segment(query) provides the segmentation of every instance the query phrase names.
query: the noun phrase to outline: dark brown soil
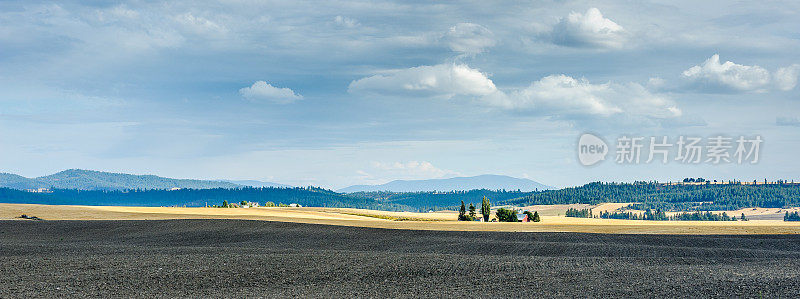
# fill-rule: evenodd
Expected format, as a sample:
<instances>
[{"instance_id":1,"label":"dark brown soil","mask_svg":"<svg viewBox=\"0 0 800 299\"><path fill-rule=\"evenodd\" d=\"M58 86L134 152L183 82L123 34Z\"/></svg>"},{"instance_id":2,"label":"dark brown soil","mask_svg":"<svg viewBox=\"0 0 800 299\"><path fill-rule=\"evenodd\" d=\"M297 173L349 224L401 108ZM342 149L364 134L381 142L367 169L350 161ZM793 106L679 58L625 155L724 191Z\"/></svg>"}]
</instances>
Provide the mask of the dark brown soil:
<instances>
[{"instance_id":1,"label":"dark brown soil","mask_svg":"<svg viewBox=\"0 0 800 299\"><path fill-rule=\"evenodd\" d=\"M0 221L0 298L41 297L260 297L478 297L735 297L800 298L800 236L714 236L618 235L561 233L448 232L374 229L257 221L221 220L166 220L162 221Z\"/></svg>"}]
</instances>

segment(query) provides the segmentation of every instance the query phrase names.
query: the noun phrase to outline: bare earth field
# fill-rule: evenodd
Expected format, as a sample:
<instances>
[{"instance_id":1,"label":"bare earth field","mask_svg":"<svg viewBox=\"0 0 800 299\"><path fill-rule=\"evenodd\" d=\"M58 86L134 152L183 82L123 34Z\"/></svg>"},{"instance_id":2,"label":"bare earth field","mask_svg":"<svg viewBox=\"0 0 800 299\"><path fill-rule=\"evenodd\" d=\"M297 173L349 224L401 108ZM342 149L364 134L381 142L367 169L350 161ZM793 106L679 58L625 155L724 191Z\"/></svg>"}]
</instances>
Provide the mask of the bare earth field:
<instances>
[{"instance_id":1,"label":"bare earth field","mask_svg":"<svg viewBox=\"0 0 800 299\"><path fill-rule=\"evenodd\" d=\"M99 221L34 221L0 220L0 276L3 280L0 298L47 297L298 297L500 297L674 297L693 298L718 297L797 298L800 294L800 235L666 235L486 232L464 231L402 230L265 221L203 219L199 220Z\"/></svg>"},{"instance_id":2,"label":"bare earth field","mask_svg":"<svg viewBox=\"0 0 800 299\"><path fill-rule=\"evenodd\" d=\"M423 230L462 231L553 232L615 233L638 234L800 234L800 222L783 222L781 209L747 209L746 214L781 215L779 219L771 220L754 220L745 222L691 221L653 221L571 218L560 216L567 207L579 207L575 205L543 206L529 207L542 213L542 223L490 223L453 221L457 216L455 212L417 213L331 208L250 208L246 209L153 207L79 206L28 205L24 204L0 204L0 219L16 219L23 214L39 217L46 220L155 220L178 219L235 219L258 220L377 228ZM599 208L618 208L620 204L603 204ZM730 214L740 215L738 211Z\"/></svg>"}]
</instances>

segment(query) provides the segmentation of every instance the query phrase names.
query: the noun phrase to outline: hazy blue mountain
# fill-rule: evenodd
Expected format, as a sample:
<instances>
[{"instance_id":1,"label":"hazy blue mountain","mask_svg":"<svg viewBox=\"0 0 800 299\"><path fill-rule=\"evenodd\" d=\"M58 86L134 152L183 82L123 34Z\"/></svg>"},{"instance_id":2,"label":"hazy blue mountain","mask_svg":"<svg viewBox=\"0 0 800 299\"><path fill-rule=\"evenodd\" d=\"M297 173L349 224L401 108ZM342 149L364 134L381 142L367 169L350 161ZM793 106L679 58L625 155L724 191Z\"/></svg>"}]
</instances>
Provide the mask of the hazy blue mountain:
<instances>
[{"instance_id":1,"label":"hazy blue mountain","mask_svg":"<svg viewBox=\"0 0 800 299\"><path fill-rule=\"evenodd\" d=\"M227 182L243 186L257 187L266 187L287 188L292 188L293 186L278 183L261 181L253 180L224 180L222 181Z\"/></svg>"},{"instance_id":2,"label":"hazy blue mountain","mask_svg":"<svg viewBox=\"0 0 800 299\"><path fill-rule=\"evenodd\" d=\"M14 174L6 173L0 173L0 187L6 187L14 189L36 189L41 187L41 185L38 181Z\"/></svg>"},{"instance_id":3,"label":"hazy blue mountain","mask_svg":"<svg viewBox=\"0 0 800 299\"><path fill-rule=\"evenodd\" d=\"M184 188L202 189L217 188L236 188L241 186L230 182L203 180L166 178L153 175L136 175L76 169L70 169L50 175L34 178L27 178L12 174L0 174L0 187L6 187L16 189L27 189L46 188L88 190L114 190L137 189L161 189Z\"/></svg>"},{"instance_id":4,"label":"hazy blue mountain","mask_svg":"<svg viewBox=\"0 0 800 299\"><path fill-rule=\"evenodd\" d=\"M481 175L470 177L457 177L445 179L413 180L396 180L385 184L377 185L356 185L336 190L340 192L350 193L355 192L383 191L402 192L448 191L461 191L478 189L499 190L501 189L510 190L533 191L538 190L553 189L554 188L531 180L500 175Z\"/></svg>"}]
</instances>

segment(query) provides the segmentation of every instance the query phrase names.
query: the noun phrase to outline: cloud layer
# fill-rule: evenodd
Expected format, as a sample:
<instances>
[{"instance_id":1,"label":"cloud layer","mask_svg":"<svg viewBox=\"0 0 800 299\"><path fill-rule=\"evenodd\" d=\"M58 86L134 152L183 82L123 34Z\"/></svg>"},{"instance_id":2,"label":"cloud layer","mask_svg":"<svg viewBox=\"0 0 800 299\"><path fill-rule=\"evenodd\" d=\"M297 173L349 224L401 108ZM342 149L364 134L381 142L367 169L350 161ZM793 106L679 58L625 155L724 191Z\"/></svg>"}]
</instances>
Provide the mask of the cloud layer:
<instances>
[{"instance_id":1,"label":"cloud layer","mask_svg":"<svg viewBox=\"0 0 800 299\"><path fill-rule=\"evenodd\" d=\"M457 95L472 96L483 96L491 94L497 91L495 84L483 73L478 70L463 64L440 64L432 66L421 66L405 69L388 71L384 74L379 74L356 80L350 83L348 91L352 93L364 93L384 95L439 97L449 98Z\"/></svg>"},{"instance_id":2,"label":"cloud layer","mask_svg":"<svg viewBox=\"0 0 800 299\"><path fill-rule=\"evenodd\" d=\"M351 82L349 89L351 93L357 94L364 93L374 95L395 97L420 96L435 98L465 97L475 101L466 101L462 103L476 103L512 112L561 119L583 121L590 119L607 119L613 116L623 116L630 118L657 119L662 120L682 117L682 112L668 96L652 92L640 84L632 82L624 83L606 83L594 84L583 78L575 78L565 75L551 75L532 82L527 88L502 90L498 89L488 75L463 64L441 64L433 66L422 66L399 70L393 70L383 74L370 76Z\"/></svg>"},{"instance_id":3,"label":"cloud layer","mask_svg":"<svg viewBox=\"0 0 800 299\"><path fill-rule=\"evenodd\" d=\"M451 29L445 34L444 39L452 51L473 55L481 53L494 46L496 43L493 33L485 27L477 24L469 23L460 23L450 28Z\"/></svg>"},{"instance_id":4,"label":"cloud layer","mask_svg":"<svg viewBox=\"0 0 800 299\"><path fill-rule=\"evenodd\" d=\"M462 175L458 172L441 168L434 166L430 161L411 161L385 162L371 161L369 171L361 170L356 171L360 179L368 183L375 184L384 183L388 181L400 179L411 180L444 178Z\"/></svg>"},{"instance_id":5,"label":"cloud layer","mask_svg":"<svg viewBox=\"0 0 800 299\"><path fill-rule=\"evenodd\" d=\"M800 117L777 117L776 120L776 125L781 126L791 126L800 127Z\"/></svg>"},{"instance_id":6,"label":"cloud layer","mask_svg":"<svg viewBox=\"0 0 800 299\"><path fill-rule=\"evenodd\" d=\"M489 104L506 109L531 112L558 118L574 119L588 116L599 117L607 117L624 114L632 116L662 119L679 117L682 113L675 103L665 96L652 93L640 84L634 83L627 83L623 84L611 83L593 84L584 78L578 79L563 74L548 76L533 82L526 88L512 92L507 95L489 97L485 98Z\"/></svg>"}]
</instances>

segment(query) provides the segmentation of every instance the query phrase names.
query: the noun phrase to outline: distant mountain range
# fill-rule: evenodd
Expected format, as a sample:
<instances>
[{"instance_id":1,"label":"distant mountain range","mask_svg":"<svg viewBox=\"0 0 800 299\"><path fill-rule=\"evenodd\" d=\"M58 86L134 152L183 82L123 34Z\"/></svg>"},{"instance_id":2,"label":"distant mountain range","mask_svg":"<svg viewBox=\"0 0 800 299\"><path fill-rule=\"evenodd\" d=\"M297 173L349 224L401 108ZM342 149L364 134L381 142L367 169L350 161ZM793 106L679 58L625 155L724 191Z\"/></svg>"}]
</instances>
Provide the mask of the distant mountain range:
<instances>
[{"instance_id":1,"label":"distant mountain range","mask_svg":"<svg viewBox=\"0 0 800 299\"><path fill-rule=\"evenodd\" d=\"M540 190L554 189L555 188L527 179L517 178L501 175L480 175L471 177L457 177L445 179L413 180L396 180L385 184L377 185L355 185L337 190L337 192L347 193L377 191L407 192L448 191L462 191L478 189L497 190L519 190L525 192Z\"/></svg>"},{"instance_id":2,"label":"distant mountain range","mask_svg":"<svg viewBox=\"0 0 800 299\"><path fill-rule=\"evenodd\" d=\"M150 175L137 175L77 169L69 169L50 175L33 178L27 178L19 175L7 173L0 173L0 188L4 187L22 190L39 189L112 190L147 189L171 189L175 188L190 189L237 188L246 186L259 187L291 188L292 186L283 184L253 180L214 180L176 179ZM367 191L414 192L439 191L462 191L478 189L497 190L520 190L524 192L549 189L553 188L531 180L500 175L482 175L470 177L459 177L444 179L416 180L396 180L382 185L356 185L337 190L337 192L349 193Z\"/></svg>"},{"instance_id":3,"label":"distant mountain range","mask_svg":"<svg viewBox=\"0 0 800 299\"><path fill-rule=\"evenodd\" d=\"M199 189L222 188L239 188L244 186L265 187L291 187L286 185L267 182L253 181L226 181L166 178L153 175L136 175L76 169L69 169L51 175L34 178L28 178L14 174L0 173L0 187L4 187L23 190L44 188L51 189L102 190L154 189L163 189L184 188Z\"/></svg>"},{"instance_id":4,"label":"distant mountain range","mask_svg":"<svg viewBox=\"0 0 800 299\"><path fill-rule=\"evenodd\" d=\"M14 174L0 173L0 203L15 203L81 205L162 206L182 205L191 206L203 206L207 204L219 204L226 200L230 202L251 201L263 203L267 201L286 204L297 203L304 206L327 207L342 207L413 211L423 211L455 208L461 201L478 202L485 196L496 203L528 196L534 191L552 188L530 180L496 175L487 175L446 179L411 181L398 181L376 186L356 186L345 188L338 192L352 192L345 194L314 187L299 188L281 184L257 181L173 179L151 175L136 175L76 169L70 169L50 175L34 178L28 178ZM370 190L389 191L393 192L351 193ZM51 189L45 192L26 192L32 189ZM278 188L242 188L246 186ZM455 192L427 192L423 191L459 191ZM136 192L135 189L148 191Z\"/></svg>"}]
</instances>

